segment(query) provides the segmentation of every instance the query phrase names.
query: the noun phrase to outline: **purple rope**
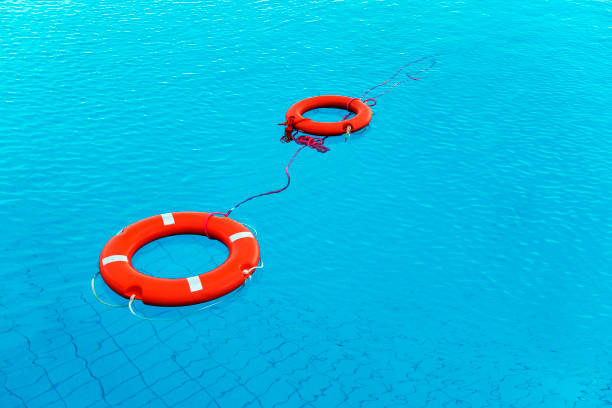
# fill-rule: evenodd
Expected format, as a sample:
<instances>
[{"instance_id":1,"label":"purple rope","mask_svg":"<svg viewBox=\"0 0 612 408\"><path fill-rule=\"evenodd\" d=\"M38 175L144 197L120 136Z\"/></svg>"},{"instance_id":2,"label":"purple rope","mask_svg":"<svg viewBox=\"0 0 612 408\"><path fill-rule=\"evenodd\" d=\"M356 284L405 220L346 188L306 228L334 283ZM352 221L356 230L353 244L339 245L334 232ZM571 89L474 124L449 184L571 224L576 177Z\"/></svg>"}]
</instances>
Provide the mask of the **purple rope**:
<instances>
[{"instance_id":1,"label":"purple rope","mask_svg":"<svg viewBox=\"0 0 612 408\"><path fill-rule=\"evenodd\" d=\"M207 226L209 219L214 215L219 215L227 217L237 208L243 204L253 199L264 196L279 193L285 190L289 187L291 180L289 172L289 168L300 151L306 147L312 147L305 144L297 150L286 167L285 171L287 178L287 182L285 186L279 189L255 195L248 198L238 203L225 213L217 212L209 213L205 220L204 225L204 231L206 235L208 235Z\"/></svg>"}]
</instances>

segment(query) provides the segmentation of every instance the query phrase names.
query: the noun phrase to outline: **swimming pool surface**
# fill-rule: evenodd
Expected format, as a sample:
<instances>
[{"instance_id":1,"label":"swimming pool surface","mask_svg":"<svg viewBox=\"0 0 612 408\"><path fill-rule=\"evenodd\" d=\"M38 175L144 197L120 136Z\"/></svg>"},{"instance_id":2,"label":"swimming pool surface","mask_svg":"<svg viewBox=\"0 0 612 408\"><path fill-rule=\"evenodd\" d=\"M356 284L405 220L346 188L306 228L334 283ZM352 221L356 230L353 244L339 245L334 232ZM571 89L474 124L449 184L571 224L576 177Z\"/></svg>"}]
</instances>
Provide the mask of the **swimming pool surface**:
<instances>
[{"instance_id":1,"label":"swimming pool surface","mask_svg":"<svg viewBox=\"0 0 612 408\"><path fill-rule=\"evenodd\" d=\"M608 1L485 2L421 1L104 1L96 2L62 1L13 1L0 4L0 394L0 407L596 407L612 405L612 29L612 4ZM160 309L135 302L136 311L147 317L183 319L151 322L132 317L127 308L109 308L96 301L89 288L102 247L116 231L142 218L171 211L224 211L248 196L281 187L286 181L283 169L298 146L279 143L285 111L298 100L321 94L357 95L388 78L402 65L427 55L438 61L429 72L415 73L421 80L403 83L378 100L370 128L349 140L330 140L328 154L304 149L293 163L291 188L281 194L251 201L232 213L233 219L256 227L265 268L237 294L213 308ZM225 260L225 246L200 236L164 238L143 248L133 259L136 267L154 276L185 277L204 272ZM127 304L97 280L100 297ZM313 117L334 122L343 112L313 112Z\"/></svg>"}]
</instances>

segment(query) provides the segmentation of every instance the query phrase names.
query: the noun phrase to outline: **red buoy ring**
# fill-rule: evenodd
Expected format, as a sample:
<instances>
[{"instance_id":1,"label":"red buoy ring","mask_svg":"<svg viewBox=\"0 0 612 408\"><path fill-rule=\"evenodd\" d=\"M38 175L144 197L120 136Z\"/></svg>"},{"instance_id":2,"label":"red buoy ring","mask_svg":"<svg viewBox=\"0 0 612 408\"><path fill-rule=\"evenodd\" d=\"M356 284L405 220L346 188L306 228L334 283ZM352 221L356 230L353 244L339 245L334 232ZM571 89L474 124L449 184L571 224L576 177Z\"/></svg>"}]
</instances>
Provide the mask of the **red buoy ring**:
<instances>
[{"instance_id":1,"label":"red buoy ring","mask_svg":"<svg viewBox=\"0 0 612 408\"><path fill-rule=\"evenodd\" d=\"M344 134L348 129L352 132L359 131L368 125L372 117L372 111L370 107L358 98L336 95L322 95L301 100L290 107L286 114L286 123L288 127L295 129L308 134L323 136L332 136ZM319 108L334 108L345 109L355 113L355 116L346 120L335 122L319 122L303 117L304 112Z\"/></svg>"},{"instance_id":2,"label":"red buoy ring","mask_svg":"<svg viewBox=\"0 0 612 408\"><path fill-rule=\"evenodd\" d=\"M198 212L177 212L159 215L141 220L125 228L118 234L109 240L103 249L99 259L99 269L102 277L108 286L118 294L126 298L134 297L146 304L160 306L185 306L210 301L225 295L240 287L252 273L259 261L259 247L257 241L251 231L243 225L229 218L223 217L209 217L206 234L204 228L208 213ZM168 279L149 276L137 271L131 264L132 256L144 245L160 238L180 234L207 235L209 238L219 240L229 248L229 255L224 263L211 271L195 276L177 279Z\"/></svg>"}]
</instances>

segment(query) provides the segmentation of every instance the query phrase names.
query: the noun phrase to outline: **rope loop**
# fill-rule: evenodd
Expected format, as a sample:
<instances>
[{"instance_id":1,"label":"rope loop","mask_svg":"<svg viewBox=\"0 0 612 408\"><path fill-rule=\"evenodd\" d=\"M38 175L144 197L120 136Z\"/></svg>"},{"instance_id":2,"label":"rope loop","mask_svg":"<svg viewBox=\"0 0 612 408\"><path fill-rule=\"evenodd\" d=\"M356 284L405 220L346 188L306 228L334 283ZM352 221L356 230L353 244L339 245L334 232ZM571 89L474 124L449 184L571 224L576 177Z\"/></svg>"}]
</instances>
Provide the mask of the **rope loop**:
<instances>
[{"instance_id":1,"label":"rope loop","mask_svg":"<svg viewBox=\"0 0 612 408\"><path fill-rule=\"evenodd\" d=\"M295 137L298 133L298 130L294 128L295 125L303 121L310 120L309 118L303 118L297 121L295 121L294 117L291 117L286 120L286 122L280 123L277 125L286 126L284 134L281 138L281 142L286 143L292 142L292 141L296 140Z\"/></svg>"},{"instance_id":2,"label":"rope loop","mask_svg":"<svg viewBox=\"0 0 612 408\"><path fill-rule=\"evenodd\" d=\"M302 145L316 150L321 153L326 153L330 149L322 144L325 142L322 138L303 135L296 138L295 140L298 145Z\"/></svg>"},{"instance_id":3,"label":"rope loop","mask_svg":"<svg viewBox=\"0 0 612 408\"><path fill-rule=\"evenodd\" d=\"M212 216L217 215L228 217L231 211L230 211L226 213L215 212L209 213L204 222L204 232L206 236L208 236L208 232L207 227L209 221Z\"/></svg>"},{"instance_id":4,"label":"rope loop","mask_svg":"<svg viewBox=\"0 0 612 408\"><path fill-rule=\"evenodd\" d=\"M241 272L245 275L249 275L247 279L251 279L251 272L257 269L260 269L264 267L263 261L261 261L261 265L257 265L253 267L248 269L245 269Z\"/></svg>"},{"instance_id":5,"label":"rope loop","mask_svg":"<svg viewBox=\"0 0 612 408\"><path fill-rule=\"evenodd\" d=\"M116 308L119 307L125 307L128 305L124 304L122 305L114 304L106 302L99 297L95 289L95 280L98 276L101 273L97 272L93 275L93 276L91 280L91 289L94 296L99 302L107 306Z\"/></svg>"},{"instance_id":6,"label":"rope loop","mask_svg":"<svg viewBox=\"0 0 612 408\"><path fill-rule=\"evenodd\" d=\"M343 121L347 119L353 112L350 111L350 104L355 100L360 100L360 98L358 98L354 97L356 98L352 98L347 102L346 109L348 112L342 119Z\"/></svg>"},{"instance_id":7,"label":"rope loop","mask_svg":"<svg viewBox=\"0 0 612 408\"><path fill-rule=\"evenodd\" d=\"M293 127L295 123L293 118L289 118L286 122L280 123L277 125L286 126L284 134L281 138L281 142L286 143L288 143L294 140L294 138L297 133L297 131L295 131Z\"/></svg>"},{"instance_id":8,"label":"rope loop","mask_svg":"<svg viewBox=\"0 0 612 408\"><path fill-rule=\"evenodd\" d=\"M346 110L350 112L350 105L352 102L352 101L356 100L360 100L360 98L355 98L357 97L350 99L347 103Z\"/></svg>"}]
</instances>

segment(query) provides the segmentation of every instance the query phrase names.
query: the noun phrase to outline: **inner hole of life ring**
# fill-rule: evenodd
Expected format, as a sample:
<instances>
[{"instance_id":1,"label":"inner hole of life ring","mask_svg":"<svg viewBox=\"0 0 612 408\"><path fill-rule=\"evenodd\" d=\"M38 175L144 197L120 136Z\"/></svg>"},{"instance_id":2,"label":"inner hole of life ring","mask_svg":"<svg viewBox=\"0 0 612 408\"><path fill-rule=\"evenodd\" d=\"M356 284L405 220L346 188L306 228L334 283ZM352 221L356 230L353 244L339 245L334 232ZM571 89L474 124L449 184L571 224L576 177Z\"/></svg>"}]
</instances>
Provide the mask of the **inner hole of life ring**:
<instances>
[{"instance_id":1,"label":"inner hole of life ring","mask_svg":"<svg viewBox=\"0 0 612 408\"><path fill-rule=\"evenodd\" d=\"M220 241L201 235L182 234L160 238L145 245L134 254L131 261L132 266L141 273L150 276L169 279L184 278L198 275L212 270L224 263L229 255L229 249Z\"/></svg>"},{"instance_id":2,"label":"inner hole of life ring","mask_svg":"<svg viewBox=\"0 0 612 408\"><path fill-rule=\"evenodd\" d=\"M345 116L349 113L351 114L348 119L355 116L353 112L340 108L318 108L305 112L302 116L317 122L329 123L342 121L344 116Z\"/></svg>"}]
</instances>

